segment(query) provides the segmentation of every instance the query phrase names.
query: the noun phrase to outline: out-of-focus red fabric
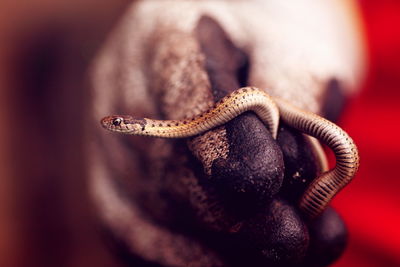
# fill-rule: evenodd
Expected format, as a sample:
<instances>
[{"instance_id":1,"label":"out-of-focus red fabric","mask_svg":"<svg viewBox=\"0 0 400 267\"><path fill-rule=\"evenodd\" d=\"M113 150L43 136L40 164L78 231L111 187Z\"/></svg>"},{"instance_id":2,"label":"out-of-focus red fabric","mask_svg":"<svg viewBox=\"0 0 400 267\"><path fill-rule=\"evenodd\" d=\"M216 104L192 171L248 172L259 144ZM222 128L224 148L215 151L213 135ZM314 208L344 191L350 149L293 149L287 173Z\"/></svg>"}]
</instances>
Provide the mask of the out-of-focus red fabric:
<instances>
[{"instance_id":1,"label":"out-of-focus red fabric","mask_svg":"<svg viewBox=\"0 0 400 267\"><path fill-rule=\"evenodd\" d=\"M361 164L360 169L354 181L340 193L333 203L348 225L350 236L349 245L345 253L333 266L337 267L358 266L400 266L400 0L360 0L365 22L369 48L370 68L364 88L360 95L349 104L340 124L354 139L358 145L361 157Z\"/></svg>"}]
</instances>

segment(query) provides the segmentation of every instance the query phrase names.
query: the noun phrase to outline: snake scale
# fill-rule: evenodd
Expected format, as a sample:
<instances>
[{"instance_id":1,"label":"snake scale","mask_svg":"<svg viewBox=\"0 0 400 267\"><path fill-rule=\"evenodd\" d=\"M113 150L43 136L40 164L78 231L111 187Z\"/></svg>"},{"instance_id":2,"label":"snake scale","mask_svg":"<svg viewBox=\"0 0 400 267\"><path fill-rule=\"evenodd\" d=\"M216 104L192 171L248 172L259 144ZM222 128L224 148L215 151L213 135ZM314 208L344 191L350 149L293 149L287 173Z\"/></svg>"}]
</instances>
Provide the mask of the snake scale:
<instances>
[{"instance_id":1,"label":"snake scale","mask_svg":"<svg viewBox=\"0 0 400 267\"><path fill-rule=\"evenodd\" d=\"M300 209L310 218L315 218L326 208L332 198L345 186L351 181L357 171L359 164L359 159L357 147L347 133L335 124L313 113L302 110L279 98L273 98L263 91L254 87L245 87L237 90L224 97L211 108L202 114L193 117L180 120L156 120L145 118L137 118L127 115L119 115L107 116L101 120L102 126L111 131L127 134L169 138L183 138L197 135L221 125L231 120L246 111L253 111L268 127L273 137L276 138L280 119L290 126L306 134L315 137L333 150L336 158L336 166L332 169L321 174L310 184L301 198L299 205Z\"/></svg>"}]
</instances>

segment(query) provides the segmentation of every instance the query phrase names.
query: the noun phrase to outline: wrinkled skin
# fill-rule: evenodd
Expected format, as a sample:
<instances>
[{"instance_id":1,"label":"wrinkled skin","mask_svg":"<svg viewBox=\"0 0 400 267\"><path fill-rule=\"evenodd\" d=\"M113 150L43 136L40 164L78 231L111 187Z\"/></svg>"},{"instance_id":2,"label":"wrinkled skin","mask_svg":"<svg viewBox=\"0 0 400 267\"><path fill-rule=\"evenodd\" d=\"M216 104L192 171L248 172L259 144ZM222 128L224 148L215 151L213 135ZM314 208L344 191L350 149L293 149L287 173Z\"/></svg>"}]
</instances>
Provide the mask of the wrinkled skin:
<instances>
[{"instance_id":1,"label":"wrinkled skin","mask_svg":"<svg viewBox=\"0 0 400 267\"><path fill-rule=\"evenodd\" d=\"M100 219L113 238L122 243L130 258L163 266L256 266L271 265L328 264L339 256L346 243L346 229L338 215L331 208L315 222L306 221L296 208L298 199L307 185L321 170L318 160L301 134L282 124L276 141L255 114L245 113L224 125L199 136L183 140L167 140L117 135L101 131L98 125L93 127L96 138L88 149L93 156L91 163L91 186L94 202L97 206ZM356 52L360 45L353 37L347 48L354 53L351 58L342 59L345 52L339 58L334 40L325 46L329 60L320 55L326 51L308 48L309 43L320 41L321 36L307 32L307 23L291 27L284 24L278 12L289 12L280 6L269 6L257 1L244 4L238 2L228 7L224 1L206 1L200 4L185 3L178 7L171 2L155 4L151 1L135 4L112 35L94 64L92 77L94 97L93 123L106 115L117 113L154 118L177 119L199 114L228 93L242 86L251 85L266 89L268 93L282 97L305 109L322 114L339 114L327 97L335 97L343 102L353 92L360 73L361 56ZM294 30L309 42L298 42L288 49ZM270 30L266 22L282 26L280 34ZM326 20L327 32L335 28ZM351 28L341 33L345 37L352 32ZM278 15L267 20L276 10Z\"/></svg>"}]
</instances>

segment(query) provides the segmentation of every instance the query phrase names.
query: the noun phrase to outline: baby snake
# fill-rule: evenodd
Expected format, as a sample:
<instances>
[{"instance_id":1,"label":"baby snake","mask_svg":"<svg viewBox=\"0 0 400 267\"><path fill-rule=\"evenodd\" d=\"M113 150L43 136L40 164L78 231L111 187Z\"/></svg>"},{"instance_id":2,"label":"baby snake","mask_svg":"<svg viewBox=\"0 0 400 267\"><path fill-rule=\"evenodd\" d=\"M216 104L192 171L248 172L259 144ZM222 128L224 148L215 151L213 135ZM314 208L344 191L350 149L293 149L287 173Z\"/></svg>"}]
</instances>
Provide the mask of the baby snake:
<instances>
[{"instance_id":1,"label":"baby snake","mask_svg":"<svg viewBox=\"0 0 400 267\"><path fill-rule=\"evenodd\" d=\"M336 166L332 169L323 173L310 184L300 200L299 207L308 217L313 218L319 215L326 207L335 194L350 182L354 176L359 166L359 159L357 147L347 133L335 124L313 113L302 110L281 99L271 97L263 91L254 87L245 87L235 91L221 99L212 108L197 116L188 119L176 120L156 120L144 118L134 118L128 115L115 115L106 117L101 120L102 126L111 131L129 134L168 138L181 138L195 136L229 121L246 111L254 111L267 126L275 139L276 139L280 117L288 125L304 133L312 136L320 140L333 150L336 158Z\"/></svg>"}]
</instances>

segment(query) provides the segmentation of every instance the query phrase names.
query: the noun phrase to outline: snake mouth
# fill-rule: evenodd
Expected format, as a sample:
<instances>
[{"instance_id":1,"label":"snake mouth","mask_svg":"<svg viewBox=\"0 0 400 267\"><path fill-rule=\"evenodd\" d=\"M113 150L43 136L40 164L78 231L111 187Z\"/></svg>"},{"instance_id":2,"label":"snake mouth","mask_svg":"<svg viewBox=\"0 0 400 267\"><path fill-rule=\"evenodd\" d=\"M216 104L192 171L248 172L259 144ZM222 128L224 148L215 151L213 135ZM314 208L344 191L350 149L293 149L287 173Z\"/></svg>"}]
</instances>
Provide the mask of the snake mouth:
<instances>
[{"instance_id":1,"label":"snake mouth","mask_svg":"<svg viewBox=\"0 0 400 267\"><path fill-rule=\"evenodd\" d=\"M110 123L110 121L111 117L109 116L102 118L100 121L101 126L106 129L109 127Z\"/></svg>"}]
</instances>

